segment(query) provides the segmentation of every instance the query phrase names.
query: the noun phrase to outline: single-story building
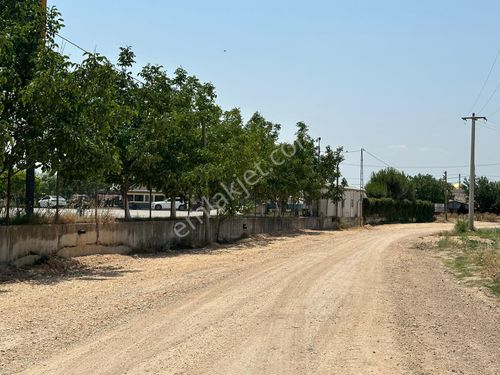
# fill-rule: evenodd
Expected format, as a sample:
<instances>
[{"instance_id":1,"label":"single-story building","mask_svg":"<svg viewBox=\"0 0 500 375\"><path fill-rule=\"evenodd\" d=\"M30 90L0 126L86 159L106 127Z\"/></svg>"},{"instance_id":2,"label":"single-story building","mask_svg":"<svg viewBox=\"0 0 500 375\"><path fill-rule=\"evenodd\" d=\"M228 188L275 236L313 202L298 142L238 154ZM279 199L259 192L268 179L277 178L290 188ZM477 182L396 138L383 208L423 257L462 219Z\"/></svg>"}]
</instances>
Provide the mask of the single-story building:
<instances>
[{"instance_id":1,"label":"single-story building","mask_svg":"<svg viewBox=\"0 0 500 375\"><path fill-rule=\"evenodd\" d=\"M311 206L314 212L319 209L319 216L326 217L351 218L357 218L360 216L362 208L362 200L367 197L365 190L355 187L345 187L343 200L336 203L328 199L319 199L319 208L317 202L313 202Z\"/></svg>"}]
</instances>

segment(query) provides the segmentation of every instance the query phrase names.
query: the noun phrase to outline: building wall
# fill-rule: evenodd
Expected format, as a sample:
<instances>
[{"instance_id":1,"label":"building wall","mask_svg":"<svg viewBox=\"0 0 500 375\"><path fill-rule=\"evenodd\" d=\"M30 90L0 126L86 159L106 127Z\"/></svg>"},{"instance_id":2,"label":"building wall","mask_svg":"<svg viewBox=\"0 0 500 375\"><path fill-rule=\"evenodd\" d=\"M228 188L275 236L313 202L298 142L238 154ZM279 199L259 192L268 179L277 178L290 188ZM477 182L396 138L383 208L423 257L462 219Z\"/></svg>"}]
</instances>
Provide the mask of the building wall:
<instances>
[{"instance_id":1,"label":"building wall","mask_svg":"<svg viewBox=\"0 0 500 375\"><path fill-rule=\"evenodd\" d=\"M361 201L360 193L359 189L346 189L344 193L344 199L336 204L329 200L324 199L320 200L320 216L329 217L350 218L354 218L359 217ZM363 198L367 196L366 195L363 190L362 196Z\"/></svg>"}]
</instances>

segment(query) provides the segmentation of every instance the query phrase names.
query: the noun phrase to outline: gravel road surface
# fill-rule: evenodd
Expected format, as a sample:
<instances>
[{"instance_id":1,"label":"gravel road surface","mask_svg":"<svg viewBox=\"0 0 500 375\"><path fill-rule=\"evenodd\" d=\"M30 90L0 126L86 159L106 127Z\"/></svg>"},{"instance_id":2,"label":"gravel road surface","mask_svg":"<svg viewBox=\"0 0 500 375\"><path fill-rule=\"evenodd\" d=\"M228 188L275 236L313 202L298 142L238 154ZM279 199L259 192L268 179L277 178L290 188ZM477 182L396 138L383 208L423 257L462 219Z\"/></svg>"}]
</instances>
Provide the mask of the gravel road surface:
<instances>
[{"instance_id":1,"label":"gravel road surface","mask_svg":"<svg viewBox=\"0 0 500 375\"><path fill-rule=\"evenodd\" d=\"M233 245L184 253L126 256L107 255L77 258L73 270L66 273L35 277L25 281L10 281L0 284L0 373L51 374L429 374L500 374L500 302L483 291L461 285L432 253L414 246L419 237L452 227L445 224L411 224L383 226L337 232L308 232L280 237L260 236Z\"/></svg>"}]
</instances>

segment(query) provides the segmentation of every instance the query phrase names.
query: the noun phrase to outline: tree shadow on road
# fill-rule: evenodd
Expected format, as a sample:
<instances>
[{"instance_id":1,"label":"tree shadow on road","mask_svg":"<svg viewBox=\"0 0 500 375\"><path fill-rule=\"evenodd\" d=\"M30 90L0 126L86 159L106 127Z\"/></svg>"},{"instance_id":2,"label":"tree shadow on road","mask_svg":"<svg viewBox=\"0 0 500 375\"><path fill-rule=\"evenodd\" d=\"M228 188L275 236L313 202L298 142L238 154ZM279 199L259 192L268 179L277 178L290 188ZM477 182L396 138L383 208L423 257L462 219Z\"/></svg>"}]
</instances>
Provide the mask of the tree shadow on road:
<instances>
[{"instance_id":1,"label":"tree shadow on road","mask_svg":"<svg viewBox=\"0 0 500 375\"><path fill-rule=\"evenodd\" d=\"M22 282L40 285L49 285L72 279L91 280L104 280L119 277L127 273L141 272L111 265L102 265L90 266L85 264L74 258L67 259L55 256L51 257L43 258L35 265L18 268L14 267L10 267L3 270L0 274L0 286L3 285ZM0 289L0 293L5 291Z\"/></svg>"},{"instance_id":2,"label":"tree shadow on road","mask_svg":"<svg viewBox=\"0 0 500 375\"><path fill-rule=\"evenodd\" d=\"M295 231L283 233L261 234L250 235L235 241L218 242L204 247L184 247L180 246L165 250L159 251L145 251L132 254L133 257L146 258L162 258L175 257L185 255L215 254L222 251L235 251L258 247L264 248L269 246L284 239L288 239L303 236L318 236L322 234L322 231L308 230L297 230Z\"/></svg>"}]
</instances>

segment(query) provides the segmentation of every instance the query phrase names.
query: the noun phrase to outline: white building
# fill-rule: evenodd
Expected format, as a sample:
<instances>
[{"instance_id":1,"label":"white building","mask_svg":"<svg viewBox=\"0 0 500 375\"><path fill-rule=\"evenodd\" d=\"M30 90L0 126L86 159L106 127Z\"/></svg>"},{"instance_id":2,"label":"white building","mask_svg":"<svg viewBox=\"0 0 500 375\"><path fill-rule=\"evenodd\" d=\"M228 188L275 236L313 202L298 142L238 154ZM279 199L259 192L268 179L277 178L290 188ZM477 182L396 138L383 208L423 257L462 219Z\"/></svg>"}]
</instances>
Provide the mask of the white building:
<instances>
[{"instance_id":1,"label":"white building","mask_svg":"<svg viewBox=\"0 0 500 375\"><path fill-rule=\"evenodd\" d=\"M360 216L362 207L362 200L367 197L364 189L353 187L346 187L344 191L344 198L336 204L330 200L322 199L319 202L319 217L325 217L352 218L356 218ZM314 203L312 208L315 208Z\"/></svg>"}]
</instances>

